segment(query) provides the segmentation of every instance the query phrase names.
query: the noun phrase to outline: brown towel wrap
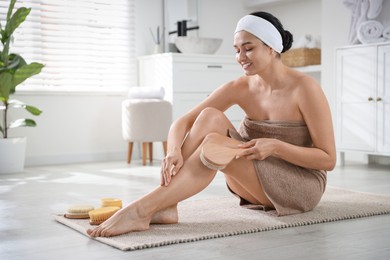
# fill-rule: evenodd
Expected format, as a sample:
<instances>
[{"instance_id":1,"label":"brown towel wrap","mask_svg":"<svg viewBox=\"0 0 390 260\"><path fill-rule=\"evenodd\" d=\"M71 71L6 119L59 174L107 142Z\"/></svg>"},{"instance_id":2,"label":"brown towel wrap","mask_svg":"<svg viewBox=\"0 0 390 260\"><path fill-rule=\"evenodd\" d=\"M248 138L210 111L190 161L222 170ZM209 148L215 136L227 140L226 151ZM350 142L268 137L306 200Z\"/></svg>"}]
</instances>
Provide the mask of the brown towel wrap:
<instances>
[{"instance_id":1,"label":"brown towel wrap","mask_svg":"<svg viewBox=\"0 0 390 260\"><path fill-rule=\"evenodd\" d=\"M259 179L265 193L273 204L279 216L306 212L312 210L319 202L326 188L326 171L304 168L275 157L269 157L264 160L252 160ZM242 122L238 132L234 129L229 129L229 134L232 138L243 141L247 141L257 138L274 138L289 143L300 146L308 147L312 146L312 141L307 127L304 122L290 121L253 121L246 117Z\"/></svg>"}]
</instances>

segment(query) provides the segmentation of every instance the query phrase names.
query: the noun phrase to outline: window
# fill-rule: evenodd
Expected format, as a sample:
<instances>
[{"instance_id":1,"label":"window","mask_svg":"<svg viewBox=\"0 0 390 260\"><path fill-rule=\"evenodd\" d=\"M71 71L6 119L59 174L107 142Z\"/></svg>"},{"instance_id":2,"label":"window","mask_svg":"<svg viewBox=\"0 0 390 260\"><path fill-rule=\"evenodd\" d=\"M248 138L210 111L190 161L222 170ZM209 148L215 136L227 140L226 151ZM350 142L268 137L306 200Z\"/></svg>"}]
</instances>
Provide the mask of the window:
<instances>
[{"instance_id":1,"label":"window","mask_svg":"<svg viewBox=\"0 0 390 260\"><path fill-rule=\"evenodd\" d=\"M134 0L18 0L15 7L14 13L17 7L24 6L32 9L26 20L14 33L14 42L11 48L11 53L19 53L29 62L40 62L46 65L41 73L27 80L24 84L29 87L33 86L46 89L79 90L106 88L111 89L126 88L136 83L136 73L134 11ZM9 1L0 1L0 15L3 26L8 8Z\"/></svg>"}]
</instances>

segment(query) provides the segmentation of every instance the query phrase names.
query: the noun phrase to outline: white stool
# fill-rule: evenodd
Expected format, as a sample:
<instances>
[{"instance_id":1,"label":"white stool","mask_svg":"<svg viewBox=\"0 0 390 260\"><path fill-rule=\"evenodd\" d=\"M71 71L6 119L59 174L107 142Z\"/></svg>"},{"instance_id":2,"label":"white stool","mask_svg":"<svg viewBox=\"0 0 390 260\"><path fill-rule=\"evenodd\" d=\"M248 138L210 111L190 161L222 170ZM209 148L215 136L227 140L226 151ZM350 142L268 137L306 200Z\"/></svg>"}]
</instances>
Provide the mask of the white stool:
<instances>
[{"instance_id":1,"label":"white stool","mask_svg":"<svg viewBox=\"0 0 390 260\"><path fill-rule=\"evenodd\" d=\"M132 154L133 142L142 142L142 164L146 166L146 160L147 150L149 147L149 159L151 163L153 159L153 142L160 141L163 143L164 154L166 155L167 147L167 138L170 126L172 122L172 106L170 102L160 99L128 99L122 102L122 133L123 137L128 143L128 150L127 163L130 163Z\"/></svg>"}]
</instances>

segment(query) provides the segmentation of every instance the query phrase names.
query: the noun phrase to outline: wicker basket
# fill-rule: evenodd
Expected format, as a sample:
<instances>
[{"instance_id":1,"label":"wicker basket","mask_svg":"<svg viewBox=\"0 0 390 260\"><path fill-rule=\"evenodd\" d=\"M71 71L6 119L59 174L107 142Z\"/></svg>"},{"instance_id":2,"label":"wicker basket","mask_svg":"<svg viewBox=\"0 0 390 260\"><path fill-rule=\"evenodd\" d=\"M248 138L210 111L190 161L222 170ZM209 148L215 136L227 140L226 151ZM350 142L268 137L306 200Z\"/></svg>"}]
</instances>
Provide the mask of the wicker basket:
<instances>
[{"instance_id":1,"label":"wicker basket","mask_svg":"<svg viewBox=\"0 0 390 260\"><path fill-rule=\"evenodd\" d=\"M316 65L321 63L321 50L317 48L295 48L297 49L292 49L286 52L281 55L282 61L284 64L290 67L296 67L312 65Z\"/></svg>"}]
</instances>

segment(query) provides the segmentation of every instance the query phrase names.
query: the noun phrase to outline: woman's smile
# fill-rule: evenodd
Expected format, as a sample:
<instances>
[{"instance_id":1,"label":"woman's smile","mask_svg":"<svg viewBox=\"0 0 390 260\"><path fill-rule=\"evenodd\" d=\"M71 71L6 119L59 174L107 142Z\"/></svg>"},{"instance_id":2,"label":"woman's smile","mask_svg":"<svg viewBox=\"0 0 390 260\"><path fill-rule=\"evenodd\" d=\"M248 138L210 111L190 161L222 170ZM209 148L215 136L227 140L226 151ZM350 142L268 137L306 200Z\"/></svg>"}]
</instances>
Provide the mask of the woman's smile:
<instances>
[{"instance_id":1,"label":"woman's smile","mask_svg":"<svg viewBox=\"0 0 390 260\"><path fill-rule=\"evenodd\" d=\"M244 63L241 63L242 68L245 70L251 69L250 68L252 64L250 61L250 63L248 62Z\"/></svg>"}]
</instances>

